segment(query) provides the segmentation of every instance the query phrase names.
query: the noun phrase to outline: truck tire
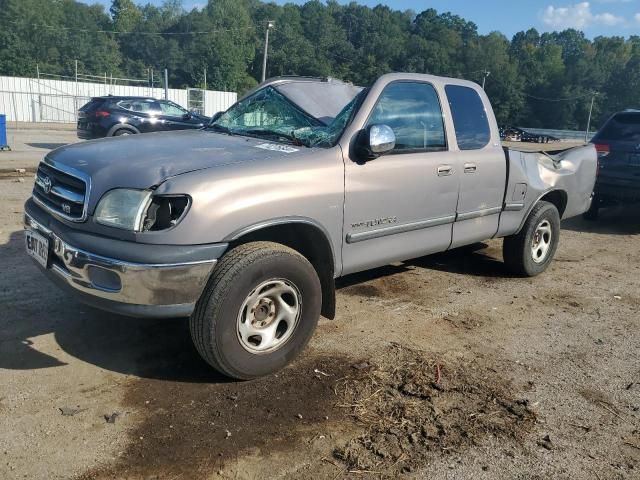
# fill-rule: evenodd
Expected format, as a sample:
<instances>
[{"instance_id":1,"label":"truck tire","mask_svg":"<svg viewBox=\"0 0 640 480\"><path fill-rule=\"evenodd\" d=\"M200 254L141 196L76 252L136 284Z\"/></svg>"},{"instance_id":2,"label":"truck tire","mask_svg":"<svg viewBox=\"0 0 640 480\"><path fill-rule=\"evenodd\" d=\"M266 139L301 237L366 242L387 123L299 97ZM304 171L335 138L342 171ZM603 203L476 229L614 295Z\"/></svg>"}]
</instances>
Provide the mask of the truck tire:
<instances>
[{"instance_id":1,"label":"truck tire","mask_svg":"<svg viewBox=\"0 0 640 480\"><path fill-rule=\"evenodd\" d=\"M217 265L190 319L191 336L198 352L207 363L226 376L237 379L246 380L270 374L279 370L291 362L306 345L314 332L320 315L322 299L322 290L317 272L307 259L295 250L277 243L267 242L253 242L238 246L227 253Z\"/></svg>"},{"instance_id":2,"label":"truck tire","mask_svg":"<svg viewBox=\"0 0 640 480\"><path fill-rule=\"evenodd\" d=\"M594 221L598 219L599 215L599 211L601 207L601 200L598 195L595 195L592 200L590 207L587 211L583 213L583 219L590 221Z\"/></svg>"},{"instance_id":3,"label":"truck tire","mask_svg":"<svg viewBox=\"0 0 640 480\"><path fill-rule=\"evenodd\" d=\"M117 129L113 134L113 136L121 136L132 135L136 133L136 132L133 131L128 129Z\"/></svg>"},{"instance_id":4,"label":"truck tire","mask_svg":"<svg viewBox=\"0 0 640 480\"><path fill-rule=\"evenodd\" d=\"M503 255L506 266L516 275L531 277L544 272L552 260L558 246L560 235L560 215L555 205L545 201L541 201L533 208L519 233L505 238L503 245Z\"/></svg>"}]
</instances>

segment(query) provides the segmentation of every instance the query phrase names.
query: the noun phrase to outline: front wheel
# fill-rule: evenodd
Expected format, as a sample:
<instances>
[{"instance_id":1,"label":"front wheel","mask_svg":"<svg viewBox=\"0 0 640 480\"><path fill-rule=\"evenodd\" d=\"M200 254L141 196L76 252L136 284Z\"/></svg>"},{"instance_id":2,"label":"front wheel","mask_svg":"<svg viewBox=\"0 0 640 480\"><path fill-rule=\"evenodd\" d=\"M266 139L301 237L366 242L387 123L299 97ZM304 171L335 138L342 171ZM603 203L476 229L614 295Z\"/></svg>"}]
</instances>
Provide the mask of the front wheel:
<instances>
[{"instance_id":1,"label":"front wheel","mask_svg":"<svg viewBox=\"0 0 640 480\"><path fill-rule=\"evenodd\" d=\"M558 246L560 235L560 215L555 205L545 201L541 201L533 208L519 233L505 238L503 245L503 255L506 266L513 272L518 275L531 277L544 272L552 260Z\"/></svg>"},{"instance_id":2,"label":"front wheel","mask_svg":"<svg viewBox=\"0 0 640 480\"><path fill-rule=\"evenodd\" d=\"M273 242L253 242L236 247L224 256L217 266L190 319L190 328L193 341L202 358L214 368L229 377L246 380L270 374L282 368L292 361L310 340L320 316L322 295L320 281L314 268L306 258L291 248Z\"/></svg>"},{"instance_id":3,"label":"front wheel","mask_svg":"<svg viewBox=\"0 0 640 480\"><path fill-rule=\"evenodd\" d=\"M134 134L136 133L132 131L127 129L120 129L115 132L114 132L113 136L125 136Z\"/></svg>"}]
</instances>

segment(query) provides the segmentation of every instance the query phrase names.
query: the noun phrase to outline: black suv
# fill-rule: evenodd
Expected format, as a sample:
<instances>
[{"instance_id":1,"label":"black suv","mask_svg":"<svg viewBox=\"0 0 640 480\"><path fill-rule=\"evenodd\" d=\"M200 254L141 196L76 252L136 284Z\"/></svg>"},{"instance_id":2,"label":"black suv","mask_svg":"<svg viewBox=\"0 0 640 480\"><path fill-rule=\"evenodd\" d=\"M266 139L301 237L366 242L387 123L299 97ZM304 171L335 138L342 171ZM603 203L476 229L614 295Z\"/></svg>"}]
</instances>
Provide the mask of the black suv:
<instances>
[{"instance_id":1,"label":"black suv","mask_svg":"<svg viewBox=\"0 0 640 480\"><path fill-rule=\"evenodd\" d=\"M640 202L640 110L626 110L615 114L607 121L591 140L598 153L598 175L594 191L594 197L590 210L583 215L588 219L596 219L600 208L611 204Z\"/></svg>"},{"instance_id":2,"label":"black suv","mask_svg":"<svg viewBox=\"0 0 640 480\"><path fill-rule=\"evenodd\" d=\"M190 112L177 104L167 100L158 100L153 98L143 97L106 96L93 98L78 111L77 136L82 139L91 139L114 136L151 132L201 128L210 122L210 118Z\"/></svg>"}]
</instances>

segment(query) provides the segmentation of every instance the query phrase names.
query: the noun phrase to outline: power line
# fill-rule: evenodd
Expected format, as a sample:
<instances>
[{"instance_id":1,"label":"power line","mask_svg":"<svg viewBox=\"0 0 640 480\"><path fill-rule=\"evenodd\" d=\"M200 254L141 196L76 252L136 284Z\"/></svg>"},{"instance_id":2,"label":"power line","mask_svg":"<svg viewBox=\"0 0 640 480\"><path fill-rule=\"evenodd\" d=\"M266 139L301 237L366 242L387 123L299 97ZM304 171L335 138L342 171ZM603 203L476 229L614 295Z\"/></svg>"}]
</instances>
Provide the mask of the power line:
<instances>
[{"instance_id":1,"label":"power line","mask_svg":"<svg viewBox=\"0 0 640 480\"><path fill-rule=\"evenodd\" d=\"M86 29L67 27L55 26L44 24L25 24L24 22L17 20L8 20L9 23L20 25L28 25L37 28L47 28L52 30L87 33L98 33L118 35L152 35L164 36L162 35L172 36L203 35L224 32L244 31L254 29L254 25L248 27L226 28L216 29L208 31L174 32L147 32L131 31L125 32L109 30L98 30Z\"/></svg>"},{"instance_id":2,"label":"power line","mask_svg":"<svg viewBox=\"0 0 640 480\"><path fill-rule=\"evenodd\" d=\"M582 95L574 97L556 98L550 98L540 97L528 94L523 92L522 95L534 99L542 101L557 102L570 101L577 100L592 96L593 92L586 93Z\"/></svg>"}]
</instances>

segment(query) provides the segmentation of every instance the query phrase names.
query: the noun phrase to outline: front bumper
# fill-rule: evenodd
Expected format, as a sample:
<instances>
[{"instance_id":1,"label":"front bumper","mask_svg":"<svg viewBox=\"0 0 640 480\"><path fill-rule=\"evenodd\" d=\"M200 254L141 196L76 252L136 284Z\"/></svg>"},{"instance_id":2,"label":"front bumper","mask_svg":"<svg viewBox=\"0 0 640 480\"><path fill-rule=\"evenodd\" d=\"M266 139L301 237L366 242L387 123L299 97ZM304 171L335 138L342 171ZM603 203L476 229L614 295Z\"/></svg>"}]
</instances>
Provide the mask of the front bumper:
<instances>
[{"instance_id":1,"label":"front bumper","mask_svg":"<svg viewBox=\"0 0 640 480\"><path fill-rule=\"evenodd\" d=\"M48 238L50 243L48 267L42 271L64 290L71 293L81 301L101 309L128 316L166 318L189 316L192 312L217 261L216 259L199 260L191 262L185 261L177 263L139 263L120 260L92 253L69 244L51 229L36 220L28 212L24 215L24 227Z\"/></svg>"}]
</instances>

